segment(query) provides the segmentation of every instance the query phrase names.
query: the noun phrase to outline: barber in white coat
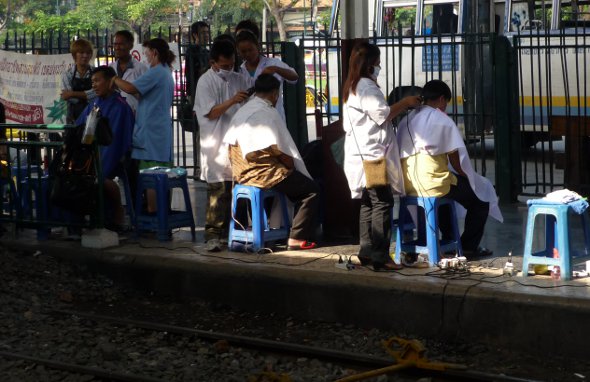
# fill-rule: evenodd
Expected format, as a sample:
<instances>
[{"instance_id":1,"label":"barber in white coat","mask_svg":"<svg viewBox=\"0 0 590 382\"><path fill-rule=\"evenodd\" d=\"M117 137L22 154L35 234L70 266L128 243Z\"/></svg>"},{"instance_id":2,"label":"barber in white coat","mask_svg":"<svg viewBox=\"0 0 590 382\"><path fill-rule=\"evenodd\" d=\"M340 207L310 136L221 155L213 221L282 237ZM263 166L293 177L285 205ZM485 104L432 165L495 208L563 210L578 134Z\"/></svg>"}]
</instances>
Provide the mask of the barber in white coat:
<instances>
[{"instance_id":1,"label":"barber in white coat","mask_svg":"<svg viewBox=\"0 0 590 382\"><path fill-rule=\"evenodd\" d=\"M382 92L376 82L380 67L380 51L378 47L362 41L354 47L350 59L348 76L343 87L343 127L345 131L345 148L344 169L351 193L352 198L361 198L361 206L359 226L360 240L359 261L364 265L372 264L375 270L394 270L402 268L392 260L389 253L391 234L391 210L393 206L393 191L403 194L403 179L400 172L399 153L391 120L403 111L420 104L420 98L416 96L407 97L392 105L388 105ZM389 185L367 189L362 160L373 160L386 156Z\"/></svg>"}]
</instances>

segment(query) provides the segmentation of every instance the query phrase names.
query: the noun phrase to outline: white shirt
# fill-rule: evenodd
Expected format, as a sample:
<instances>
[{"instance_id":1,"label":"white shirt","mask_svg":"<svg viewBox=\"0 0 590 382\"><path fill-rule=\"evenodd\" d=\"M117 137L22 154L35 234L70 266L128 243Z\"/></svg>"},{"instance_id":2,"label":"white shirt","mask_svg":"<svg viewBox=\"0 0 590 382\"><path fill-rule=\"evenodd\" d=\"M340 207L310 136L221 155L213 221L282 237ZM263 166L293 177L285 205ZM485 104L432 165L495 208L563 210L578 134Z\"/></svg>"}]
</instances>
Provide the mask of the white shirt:
<instances>
[{"instance_id":1,"label":"white shirt","mask_svg":"<svg viewBox=\"0 0 590 382\"><path fill-rule=\"evenodd\" d=\"M489 203L489 215L502 222L503 218L498 205L498 199L493 186L489 180L474 172L469 156L459 129L451 118L440 110L424 105L412 111L400 121L398 128L398 138L401 158L406 158L417 153L423 153L429 155L438 155L452 152L458 150L461 168L467 177L471 187L479 199ZM463 216L464 209L460 204L456 203L459 212ZM452 169L450 162L449 168Z\"/></svg>"},{"instance_id":2,"label":"white shirt","mask_svg":"<svg viewBox=\"0 0 590 382\"><path fill-rule=\"evenodd\" d=\"M127 67L122 76L119 75L117 68L119 60L110 63L109 66L113 68L119 77L128 82L132 82L136 79L142 75L149 69L148 65L142 62L138 61L134 58L131 58L130 62L129 62ZM135 114L138 104L139 100L135 96L130 94L123 91L120 91L121 96L125 99Z\"/></svg>"},{"instance_id":3,"label":"white shirt","mask_svg":"<svg viewBox=\"0 0 590 382\"><path fill-rule=\"evenodd\" d=\"M217 119L211 120L207 117L212 108L230 99L239 91L244 91L248 89L249 83L245 77L235 72L230 72L226 80L222 79L214 69L210 69L200 77L197 85L194 108L200 128L200 139L201 179L209 183L213 183L232 180L232 175L227 146L221 142L229 126L232 118L241 105L233 105Z\"/></svg>"},{"instance_id":4,"label":"white shirt","mask_svg":"<svg viewBox=\"0 0 590 382\"><path fill-rule=\"evenodd\" d=\"M260 60L256 69L253 76L249 73L246 67L246 62L243 62L240 68L240 72L249 80L251 84L250 86L253 86L256 79L266 67L271 66L275 66L293 71L295 73L294 69L279 59L272 57L260 56ZM286 118L283 103L283 82L286 81L291 84L295 84L298 80L292 81L287 80L278 74L275 74L275 77L281 82L280 89L280 95L276 105L277 110L281 116L284 121L286 121Z\"/></svg>"},{"instance_id":5,"label":"white shirt","mask_svg":"<svg viewBox=\"0 0 590 382\"><path fill-rule=\"evenodd\" d=\"M345 143L344 170L351 192L352 198L360 198L366 183L362 160L372 160L385 156L387 162L388 180L395 193L404 194L403 181L396 138L391 122L386 120L390 112L390 107L387 103L382 92L373 80L366 78L361 78L356 89L356 94L350 93L347 101L344 105L342 122L345 133Z\"/></svg>"}]
</instances>

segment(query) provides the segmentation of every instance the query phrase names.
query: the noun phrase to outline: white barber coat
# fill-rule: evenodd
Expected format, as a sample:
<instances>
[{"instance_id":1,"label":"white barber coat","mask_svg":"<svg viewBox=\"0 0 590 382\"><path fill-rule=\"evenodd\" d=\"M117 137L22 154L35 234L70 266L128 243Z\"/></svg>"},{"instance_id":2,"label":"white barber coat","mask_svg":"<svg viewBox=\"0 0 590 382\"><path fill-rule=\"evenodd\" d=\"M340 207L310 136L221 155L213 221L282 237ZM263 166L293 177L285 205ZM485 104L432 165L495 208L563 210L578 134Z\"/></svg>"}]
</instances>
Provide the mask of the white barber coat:
<instances>
[{"instance_id":1,"label":"white barber coat","mask_svg":"<svg viewBox=\"0 0 590 382\"><path fill-rule=\"evenodd\" d=\"M199 79L196 90L194 109L197 117L200 129L200 141L201 179L208 183L213 183L232 180L231 166L229 161L227 145L223 144L222 140L229 126L230 121L241 105L234 105L218 118L213 121L206 117L213 107L226 101L232 97L239 91L248 90L249 82L240 73L230 72L226 81L222 79L213 69L209 69Z\"/></svg>"},{"instance_id":2,"label":"white barber coat","mask_svg":"<svg viewBox=\"0 0 590 382\"><path fill-rule=\"evenodd\" d=\"M259 97L254 96L243 106L238 110L232 119L228 130L223 140L225 144L234 144L238 143L244 159L246 159L246 155L252 152L262 150L274 145L283 153L293 158L295 169L311 179L311 177L306 168L302 158L289 132L285 123L281 118L278 110L267 101Z\"/></svg>"},{"instance_id":3,"label":"white barber coat","mask_svg":"<svg viewBox=\"0 0 590 382\"><path fill-rule=\"evenodd\" d=\"M344 105L342 122L345 133L345 143L344 170L351 192L352 198L360 198L366 183L361 157L366 160L372 160L385 156L387 162L388 178L394 193L404 194L403 180L396 137L391 122L386 120L390 112L390 107L387 103L383 94L380 89L372 79L362 78L357 85L356 94L351 93L347 101Z\"/></svg>"},{"instance_id":4,"label":"white barber coat","mask_svg":"<svg viewBox=\"0 0 590 382\"><path fill-rule=\"evenodd\" d=\"M469 156L459 129L451 118L440 110L424 105L412 111L400 121L398 128L398 136L401 158L406 158L420 152L430 155L440 155L458 150L461 168L468 178L471 187L479 199L490 204L489 215L502 223L503 217L498 206L498 199L493 186L489 180L474 172ZM465 210L460 204L456 203L459 214L464 215ZM450 162L448 167L452 170Z\"/></svg>"},{"instance_id":5,"label":"white barber coat","mask_svg":"<svg viewBox=\"0 0 590 382\"><path fill-rule=\"evenodd\" d=\"M260 60L258 65L253 76L252 77L246 68L246 64L247 63L243 62L240 67L240 73L246 78L250 81L252 87L256 79L266 67L271 66L277 66L285 69L289 69L295 72L295 70L289 66L289 65L277 58L262 56L260 56ZM283 104L283 82L285 81L290 84L294 84L298 81L290 81L285 79L281 76L275 73L275 77L280 81L280 95L276 105L276 108L284 122L286 119L285 112Z\"/></svg>"}]
</instances>

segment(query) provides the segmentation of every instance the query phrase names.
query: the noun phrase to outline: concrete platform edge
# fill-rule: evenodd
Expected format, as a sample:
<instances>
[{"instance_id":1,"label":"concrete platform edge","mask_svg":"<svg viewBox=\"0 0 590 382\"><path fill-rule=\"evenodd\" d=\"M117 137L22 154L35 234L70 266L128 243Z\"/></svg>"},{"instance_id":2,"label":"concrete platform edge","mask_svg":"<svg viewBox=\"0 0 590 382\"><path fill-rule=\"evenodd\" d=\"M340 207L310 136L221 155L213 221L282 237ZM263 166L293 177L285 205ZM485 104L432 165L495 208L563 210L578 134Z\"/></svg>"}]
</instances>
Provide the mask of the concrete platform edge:
<instances>
[{"instance_id":1,"label":"concrete platform edge","mask_svg":"<svg viewBox=\"0 0 590 382\"><path fill-rule=\"evenodd\" d=\"M474 283L457 283L409 282L403 278L343 277L337 273L267 266L256 266L226 262L214 262L162 257L146 252L131 254L118 248L99 250L73 246L71 242L62 242L46 245L42 242L25 242L3 238L2 245L15 250L40 251L51 256L90 266L118 281L126 281L159 294L172 294L179 297L196 297L253 311L272 312L307 320L333 321L383 329L396 329L400 335L451 341L487 342L493 345L541 355L556 354L581 358L590 336L584 325L590 321L590 300L558 298L554 296L534 295L482 288Z\"/></svg>"}]
</instances>

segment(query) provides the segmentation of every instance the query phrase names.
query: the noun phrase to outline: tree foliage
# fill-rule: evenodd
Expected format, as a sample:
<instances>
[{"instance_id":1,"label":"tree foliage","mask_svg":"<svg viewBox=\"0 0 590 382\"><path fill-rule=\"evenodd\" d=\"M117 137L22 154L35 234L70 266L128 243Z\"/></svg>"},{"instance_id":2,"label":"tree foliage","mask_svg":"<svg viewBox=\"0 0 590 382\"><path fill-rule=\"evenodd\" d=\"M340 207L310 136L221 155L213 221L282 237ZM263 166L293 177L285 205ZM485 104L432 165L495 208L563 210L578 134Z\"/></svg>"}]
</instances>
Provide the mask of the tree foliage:
<instances>
[{"instance_id":1,"label":"tree foliage","mask_svg":"<svg viewBox=\"0 0 590 382\"><path fill-rule=\"evenodd\" d=\"M203 0L199 8L195 11L195 15L198 20L206 20L211 26L212 36L223 33L232 32L235 25L240 21L246 19L250 19L256 22L261 22L261 16L264 5L262 0L254 0L250 1L240 0Z\"/></svg>"}]
</instances>

